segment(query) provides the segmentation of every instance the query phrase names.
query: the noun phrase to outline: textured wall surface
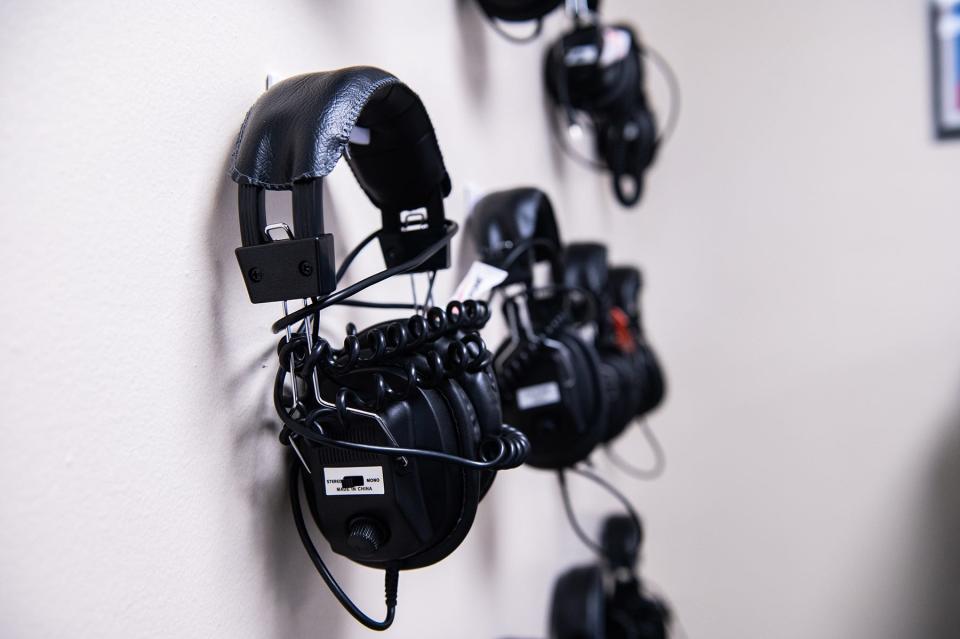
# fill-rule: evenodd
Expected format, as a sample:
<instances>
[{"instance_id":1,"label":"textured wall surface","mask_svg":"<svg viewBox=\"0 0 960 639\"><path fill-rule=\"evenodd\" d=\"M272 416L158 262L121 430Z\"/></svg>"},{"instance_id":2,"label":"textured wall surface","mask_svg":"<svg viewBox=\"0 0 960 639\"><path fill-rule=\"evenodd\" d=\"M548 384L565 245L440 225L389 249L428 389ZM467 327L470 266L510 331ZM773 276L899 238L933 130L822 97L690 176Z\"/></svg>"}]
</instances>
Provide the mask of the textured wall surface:
<instances>
[{"instance_id":1,"label":"textured wall surface","mask_svg":"<svg viewBox=\"0 0 960 639\"><path fill-rule=\"evenodd\" d=\"M935 145L930 134L927 37L923 3L900 0L606 2L609 18L628 17L673 64L682 79L684 110L680 127L661 155L640 210L625 213L614 204L605 181L556 156L544 115L540 75L542 41L524 48L493 34L471 3L284 0L272 2L7 2L0 3L0 262L4 285L0 313L0 634L4 637L358 637L371 635L347 617L316 577L295 535L284 496L281 451L268 402L274 341L267 327L279 309L248 304L232 253L239 239L227 159L245 111L263 89L264 79L355 64L382 65L419 91L433 119L454 184L447 214L462 221L471 192L534 183L552 194L566 239L607 239L614 257L646 268L648 330L668 369L672 394L652 420L670 456L664 479L643 485L617 474L601 455L597 465L624 485L648 521L645 573L671 597L691 638L953 638L960 594L960 319L957 182L960 145ZM564 521L553 476L523 468L500 478L463 547L446 562L402 577L396 637L542 637L551 580L566 566L589 558ZM328 219L341 253L375 227L379 217L342 165L328 182ZM381 573L331 561L354 598L376 615L382 608ZM575 494L591 528L615 503L580 486ZM367 323L379 314L327 312L323 328L338 332L349 317ZM649 454L635 431L619 447L641 463ZM652 92L662 112L666 102L663 80L651 73ZM408 281L383 286L376 295L406 295ZM545 24L548 36L564 27L558 14ZM373 253L357 265L369 271L380 266ZM270 196L272 211L288 203L288 195ZM438 289L451 291L455 277L445 274Z\"/></svg>"}]
</instances>

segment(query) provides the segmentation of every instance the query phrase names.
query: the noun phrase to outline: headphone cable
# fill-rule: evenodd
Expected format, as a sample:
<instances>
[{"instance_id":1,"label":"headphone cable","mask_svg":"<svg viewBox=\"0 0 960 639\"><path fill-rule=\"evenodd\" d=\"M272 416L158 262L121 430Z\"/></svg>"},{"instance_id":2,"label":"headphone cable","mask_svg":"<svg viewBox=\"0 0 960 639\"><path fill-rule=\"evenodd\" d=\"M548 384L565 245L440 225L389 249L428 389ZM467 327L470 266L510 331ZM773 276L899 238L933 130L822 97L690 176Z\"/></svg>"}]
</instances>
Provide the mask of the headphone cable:
<instances>
[{"instance_id":1,"label":"headphone cable","mask_svg":"<svg viewBox=\"0 0 960 639\"><path fill-rule=\"evenodd\" d=\"M642 47L643 55L649 58L666 82L670 101L666 120L657 137L657 144L665 142L671 138L678 124L682 105L682 93L678 77L674 70L663 55L656 49L645 43Z\"/></svg>"},{"instance_id":2,"label":"headphone cable","mask_svg":"<svg viewBox=\"0 0 960 639\"><path fill-rule=\"evenodd\" d=\"M525 36L516 36L511 34L504 30L496 18L490 16L484 12L491 26L500 36L514 44L526 44L532 42L538 38L542 31L543 21L542 17L536 19L536 23L534 31L530 34Z\"/></svg>"},{"instance_id":3,"label":"headphone cable","mask_svg":"<svg viewBox=\"0 0 960 639\"><path fill-rule=\"evenodd\" d=\"M577 537L591 550L601 557L605 557L603 547L588 536L580 525L573 511L564 468L557 471L565 513ZM597 475L577 467L570 467L569 471L592 481L604 489L622 504L638 532L638 539L642 537L642 528L638 514L625 496L608 482Z\"/></svg>"},{"instance_id":4,"label":"headphone cable","mask_svg":"<svg viewBox=\"0 0 960 639\"><path fill-rule=\"evenodd\" d=\"M374 239L378 238L381 230L378 229L367 236L362 240L346 255L337 269L335 277L335 282L339 284L352 263L368 244L370 244Z\"/></svg>"},{"instance_id":5,"label":"headphone cable","mask_svg":"<svg viewBox=\"0 0 960 639\"><path fill-rule=\"evenodd\" d=\"M646 469L636 467L615 452L612 443L604 446L604 451L614 466L631 477L643 480L656 480L665 473L667 463L665 450L646 420L642 419L638 421L638 426L647 441L654 458L652 466Z\"/></svg>"},{"instance_id":6,"label":"headphone cable","mask_svg":"<svg viewBox=\"0 0 960 639\"><path fill-rule=\"evenodd\" d=\"M289 494L294 521L303 546L320 575L332 593L342 606L359 622L372 630L383 631L390 627L394 620L397 602L399 571L396 566L388 566L385 570L385 599L387 610L384 621L377 621L364 614L349 597L335 579L322 559L311 539L304 520L299 492L300 480L299 464L293 463L290 467Z\"/></svg>"},{"instance_id":7,"label":"headphone cable","mask_svg":"<svg viewBox=\"0 0 960 639\"><path fill-rule=\"evenodd\" d=\"M385 269L367 277L352 285L315 299L310 303L278 320L271 325L271 330L276 333L330 306L336 305L358 293L395 275L408 273L424 263L437 253L449 245L458 228L457 223L451 220L445 220L446 231L442 237L429 245L422 251L409 260L390 268Z\"/></svg>"}]
</instances>

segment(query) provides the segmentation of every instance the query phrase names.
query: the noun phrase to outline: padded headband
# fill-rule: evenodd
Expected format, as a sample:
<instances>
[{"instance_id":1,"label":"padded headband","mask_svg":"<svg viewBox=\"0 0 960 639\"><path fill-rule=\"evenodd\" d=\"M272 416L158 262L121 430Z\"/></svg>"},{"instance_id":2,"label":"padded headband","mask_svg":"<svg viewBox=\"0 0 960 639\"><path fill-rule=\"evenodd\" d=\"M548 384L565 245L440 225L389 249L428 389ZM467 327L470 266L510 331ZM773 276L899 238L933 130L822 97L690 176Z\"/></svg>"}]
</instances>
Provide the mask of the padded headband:
<instances>
[{"instance_id":1,"label":"padded headband","mask_svg":"<svg viewBox=\"0 0 960 639\"><path fill-rule=\"evenodd\" d=\"M348 161L364 191L379 209L394 211L408 210L427 206L438 194L441 199L450 193L450 182L430 119L420 98L408 87L390 73L373 67L350 67L340 70L299 75L280 82L263 94L249 110L237 139L231 174L235 182L275 190L292 190L295 183L324 177L330 173L349 146ZM351 134L358 125L369 131L369 142L363 145L357 135L351 142Z\"/></svg>"},{"instance_id":2,"label":"padded headband","mask_svg":"<svg viewBox=\"0 0 960 639\"><path fill-rule=\"evenodd\" d=\"M534 187L524 187L491 193L477 202L467 222L466 231L473 242L482 260L495 266L502 267L507 266L508 276L502 285L532 281L532 264L544 261L552 261L554 281L558 281L561 276L561 267L558 259L561 248L559 233L552 205L544 192ZM512 251L524 244L530 244L530 249L522 258L514 259L512 264L505 265L504 261L510 256Z\"/></svg>"},{"instance_id":3,"label":"padded headband","mask_svg":"<svg viewBox=\"0 0 960 639\"><path fill-rule=\"evenodd\" d=\"M300 75L282 81L263 94L248 111L237 139L231 170L232 178L239 184L238 203L242 246L236 253L252 301L257 303L300 298L316 298L333 292L336 287L333 236L324 232L322 178L330 173L344 154L355 176L370 200L381 210L382 229L377 233L387 270L364 280L366 287L391 275L393 268L406 272L433 271L449 267L449 241L457 226L444 218L443 199L452 188L432 125L420 97L390 73L371 67L351 67L339 70ZM266 234L265 190L292 190L294 241L275 243ZM426 223L412 230L413 221L403 221L401 212L426 207ZM307 312L305 308L283 318L288 324L296 313Z\"/></svg>"},{"instance_id":4,"label":"padded headband","mask_svg":"<svg viewBox=\"0 0 960 639\"><path fill-rule=\"evenodd\" d=\"M567 246L564 258L564 283L569 286L585 289L591 293L597 298L603 297L606 291L608 280L607 246L597 243L574 243Z\"/></svg>"}]
</instances>

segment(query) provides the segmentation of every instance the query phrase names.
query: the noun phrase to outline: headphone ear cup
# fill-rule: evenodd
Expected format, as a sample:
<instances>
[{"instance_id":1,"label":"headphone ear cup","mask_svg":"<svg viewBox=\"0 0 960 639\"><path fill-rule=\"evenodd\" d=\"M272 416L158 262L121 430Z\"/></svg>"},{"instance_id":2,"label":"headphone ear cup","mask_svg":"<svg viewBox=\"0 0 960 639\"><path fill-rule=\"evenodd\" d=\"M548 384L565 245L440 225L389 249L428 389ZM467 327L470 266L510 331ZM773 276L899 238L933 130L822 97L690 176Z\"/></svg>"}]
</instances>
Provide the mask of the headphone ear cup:
<instances>
[{"instance_id":1,"label":"headphone ear cup","mask_svg":"<svg viewBox=\"0 0 960 639\"><path fill-rule=\"evenodd\" d=\"M479 442L487 438L498 436L501 432L503 421L500 393L492 367L488 365L481 370L473 373L462 373L457 380L469 399L474 410L479 424ZM486 495L496 476L496 472L491 470L481 471L481 479L480 500Z\"/></svg>"},{"instance_id":2,"label":"headphone ear cup","mask_svg":"<svg viewBox=\"0 0 960 639\"><path fill-rule=\"evenodd\" d=\"M530 441L530 451L525 463L538 468L556 469L568 467L586 458L602 439L604 432L603 404L600 400L600 366L595 353L591 356L579 337L570 330L560 330L555 336L536 343L521 335L520 344L507 353L512 344L501 345L495 357L502 395L505 420L522 431ZM522 401L523 393L535 390L545 392L548 398L536 403Z\"/></svg>"},{"instance_id":3,"label":"headphone ear cup","mask_svg":"<svg viewBox=\"0 0 960 639\"><path fill-rule=\"evenodd\" d=\"M618 351L602 353L602 360L613 373L618 394L611 403L610 408L609 425L605 438L605 442L610 442L621 434L636 415L642 403L645 384L637 376L634 355L625 355Z\"/></svg>"},{"instance_id":4,"label":"headphone ear cup","mask_svg":"<svg viewBox=\"0 0 960 639\"><path fill-rule=\"evenodd\" d=\"M611 403L609 377L605 378L599 354L593 346L588 344L571 329L562 333L562 339L573 355L576 363L577 391L581 394L583 410L581 417L583 424L582 430L585 440L592 442L591 450L605 438Z\"/></svg>"},{"instance_id":5,"label":"headphone ear cup","mask_svg":"<svg viewBox=\"0 0 960 639\"><path fill-rule=\"evenodd\" d=\"M491 367L487 366L482 370L472 373L466 372L459 375L457 381L469 399L475 411L478 423L480 437L491 437L499 434L503 423L503 418L499 390L496 379Z\"/></svg>"},{"instance_id":6,"label":"headphone ear cup","mask_svg":"<svg viewBox=\"0 0 960 639\"><path fill-rule=\"evenodd\" d=\"M635 356L637 363L636 368L643 382L643 389L642 400L637 410L637 416L642 416L655 408L662 402L666 392L666 381L658 358L650 346L644 341L640 339Z\"/></svg>"},{"instance_id":7,"label":"headphone ear cup","mask_svg":"<svg viewBox=\"0 0 960 639\"><path fill-rule=\"evenodd\" d=\"M600 567L592 565L572 568L558 578L553 588L550 618L550 639L606 639L606 605L602 571Z\"/></svg>"},{"instance_id":8,"label":"headphone ear cup","mask_svg":"<svg viewBox=\"0 0 960 639\"><path fill-rule=\"evenodd\" d=\"M480 498L480 472L462 467L437 461L419 460L418 464L441 464L449 468L458 479L460 491L452 491L452 496L458 499L448 502L448 532L440 541L405 561L403 568L408 569L426 566L438 562L454 551L466 537L475 518ZM448 430L443 451L472 458L476 455L480 431L476 414L467 395L456 381L447 379L432 394L431 401L444 404L451 418L448 423L437 425L443 430Z\"/></svg>"}]
</instances>

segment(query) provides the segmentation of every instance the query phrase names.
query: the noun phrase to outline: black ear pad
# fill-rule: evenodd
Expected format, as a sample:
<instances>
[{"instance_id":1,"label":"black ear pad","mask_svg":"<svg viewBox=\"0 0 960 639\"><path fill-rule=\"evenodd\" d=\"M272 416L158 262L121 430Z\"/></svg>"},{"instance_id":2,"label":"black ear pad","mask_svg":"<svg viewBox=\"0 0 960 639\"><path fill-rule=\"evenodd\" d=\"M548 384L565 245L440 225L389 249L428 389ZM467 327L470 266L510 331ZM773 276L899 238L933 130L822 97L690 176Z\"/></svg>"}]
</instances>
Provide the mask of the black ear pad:
<instances>
[{"instance_id":1,"label":"black ear pad","mask_svg":"<svg viewBox=\"0 0 960 639\"><path fill-rule=\"evenodd\" d=\"M479 426L480 437L493 437L499 435L503 421L499 390L496 378L490 365L477 372L464 372L457 376L457 381L466 393L475 412Z\"/></svg>"},{"instance_id":2,"label":"black ear pad","mask_svg":"<svg viewBox=\"0 0 960 639\"><path fill-rule=\"evenodd\" d=\"M499 436L503 423L503 417L499 390L491 364L480 371L472 373L465 372L458 376L457 381L466 393L475 412L479 425L481 442L484 438ZM481 499L486 495L496 476L496 471L482 471L481 476Z\"/></svg>"},{"instance_id":3,"label":"black ear pad","mask_svg":"<svg viewBox=\"0 0 960 639\"><path fill-rule=\"evenodd\" d=\"M638 383L638 377L636 371L637 360L634 354L627 355L614 350L601 352L601 360L605 366L609 368L615 380L616 394L610 402L610 412L608 422L608 428L604 440L608 442L620 435L634 417L642 403L645 387L644 383Z\"/></svg>"},{"instance_id":4,"label":"black ear pad","mask_svg":"<svg viewBox=\"0 0 960 639\"><path fill-rule=\"evenodd\" d=\"M565 446L556 448L547 455L550 459L549 467L556 468L568 467L587 458L604 437L608 402L606 394L607 390L601 370L601 364L594 350L590 347L570 328L561 332L557 338L569 351L575 374L572 392L577 398L575 404L578 408L576 416L576 439Z\"/></svg>"},{"instance_id":5,"label":"black ear pad","mask_svg":"<svg viewBox=\"0 0 960 639\"><path fill-rule=\"evenodd\" d=\"M609 377L605 379L603 368L595 348L588 344L572 329L567 329L560 334L559 338L572 352L577 363L578 379L577 390L583 398L582 404L585 410L581 417L585 423L592 424L590 431L605 430L602 425L598 430L597 424L603 425L607 421L610 399L609 394L612 390L608 381ZM596 439L598 443L602 438L602 432Z\"/></svg>"},{"instance_id":6,"label":"black ear pad","mask_svg":"<svg viewBox=\"0 0 960 639\"><path fill-rule=\"evenodd\" d=\"M531 442L527 463L538 468L563 468L584 459L595 446L593 422L584 420L595 393L589 365L580 351L572 352L568 340L563 336L536 344L523 337L515 348L508 342L501 345L495 356L505 422L521 430Z\"/></svg>"},{"instance_id":7,"label":"black ear pad","mask_svg":"<svg viewBox=\"0 0 960 639\"><path fill-rule=\"evenodd\" d=\"M602 569L598 566L593 565L572 568L558 578L553 588L549 627L549 635L551 639L606 639L606 605Z\"/></svg>"},{"instance_id":8,"label":"black ear pad","mask_svg":"<svg viewBox=\"0 0 960 639\"><path fill-rule=\"evenodd\" d=\"M634 354L637 364L637 369L643 382L642 387L642 400L637 409L637 415L642 416L655 408L662 402L666 392L666 382L658 359L654 351L642 338L637 345L637 350Z\"/></svg>"},{"instance_id":9,"label":"black ear pad","mask_svg":"<svg viewBox=\"0 0 960 639\"><path fill-rule=\"evenodd\" d=\"M481 482L481 472L459 467L454 471L459 477L459 482L462 486L461 501L450 511L454 516L447 535L424 551L406 561L403 567L409 569L427 566L437 562L448 556L462 543L469 531L475 518L480 498ZM447 379L438 389L437 397L446 404L453 417L452 425L457 436L456 454L474 458L477 454L480 428L470 400L456 381ZM420 463L436 464L441 462L420 460Z\"/></svg>"},{"instance_id":10,"label":"black ear pad","mask_svg":"<svg viewBox=\"0 0 960 639\"><path fill-rule=\"evenodd\" d=\"M479 496L479 472L433 460L408 458L406 467L383 455L318 446L305 446L303 452L309 467L317 470L304 478L307 500L317 525L335 552L367 566L381 568L388 564L397 564L400 569L419 568L441 560L459 544L472 522ZM466 408L469 402L459 388L428 389L413 387L405 400L391 403L379 412L392 436L400 447L423 448L454 454L474 455L469 445L478 430ZM405 380L396 369L386 367L373 370L357 369L334 382L324 379L322 393L329 397L342 385L370 392L374 372L382 375L392 387L401 388ZM345 426L354 442L383 445L388 444L378 425L370 419L350 415ZM342 494L337 487L356 476L362 480L364 475L381 477L371 492ZM357 528L359 522L375 531L377 539L374 545L362 543L369 534ZM323 427L333 434L342 426L326 422ZM456 397L455 401L445 401L446 396Z\"/></svg>"}]
</instances>

